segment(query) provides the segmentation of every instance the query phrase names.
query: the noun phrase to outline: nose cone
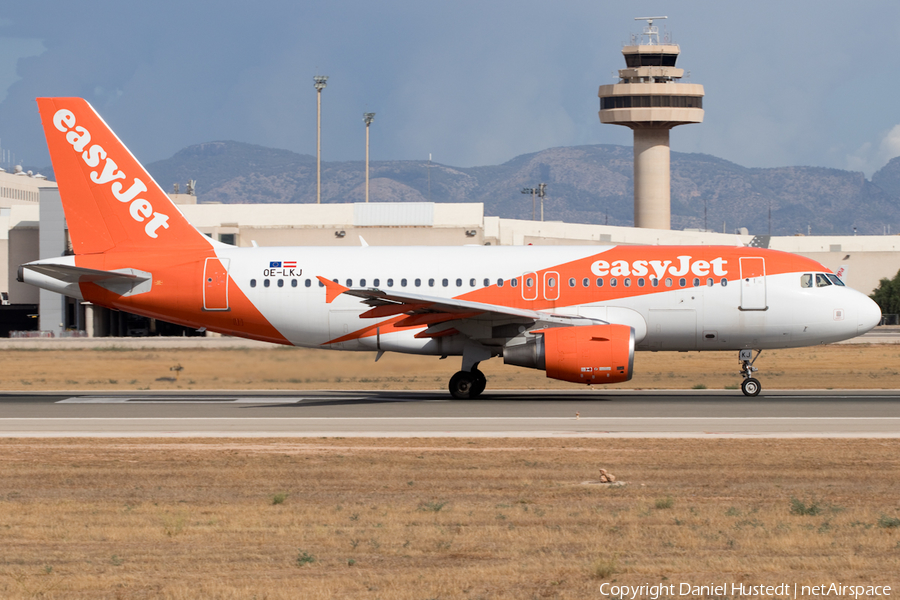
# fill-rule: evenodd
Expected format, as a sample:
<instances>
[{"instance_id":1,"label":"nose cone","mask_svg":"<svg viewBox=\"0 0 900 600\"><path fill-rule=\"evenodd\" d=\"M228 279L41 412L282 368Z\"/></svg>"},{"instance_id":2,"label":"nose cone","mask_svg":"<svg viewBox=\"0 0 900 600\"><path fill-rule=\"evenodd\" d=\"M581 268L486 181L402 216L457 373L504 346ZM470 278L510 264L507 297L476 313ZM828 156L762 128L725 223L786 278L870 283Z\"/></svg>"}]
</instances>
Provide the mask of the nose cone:
<instances>
[{"instance_id":1,"label":"nose cone","mask_svg":"<svg viewBox=\"0 0 900 600\"><path fill-rule=\"evenodd\" d=\"M858 328L857 335L863 334L869 331L881 322L882 314L878 305L870 298L863 296L858 306Z\"/></svg>"}]
</instances>

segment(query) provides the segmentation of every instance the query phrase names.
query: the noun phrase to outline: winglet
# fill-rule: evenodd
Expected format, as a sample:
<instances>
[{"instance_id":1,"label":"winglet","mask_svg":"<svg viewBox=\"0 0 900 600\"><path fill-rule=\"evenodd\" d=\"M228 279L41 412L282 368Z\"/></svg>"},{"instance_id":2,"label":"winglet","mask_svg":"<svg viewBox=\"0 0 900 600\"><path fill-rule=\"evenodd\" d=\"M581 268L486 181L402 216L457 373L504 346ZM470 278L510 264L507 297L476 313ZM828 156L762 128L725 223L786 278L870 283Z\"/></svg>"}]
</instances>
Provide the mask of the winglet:
<instances>
[{"instance_id":1,"label":"winglet","mask_svg":"<svg viewBox=\"0 0 900 600\"><path fill-rule=\"evenodd\" d=\"M350 288L344 286L336 282L317 275L317 279L326 287L326 303L331 304L336 297L349 290Z\"/></svg>"}]
</instances>

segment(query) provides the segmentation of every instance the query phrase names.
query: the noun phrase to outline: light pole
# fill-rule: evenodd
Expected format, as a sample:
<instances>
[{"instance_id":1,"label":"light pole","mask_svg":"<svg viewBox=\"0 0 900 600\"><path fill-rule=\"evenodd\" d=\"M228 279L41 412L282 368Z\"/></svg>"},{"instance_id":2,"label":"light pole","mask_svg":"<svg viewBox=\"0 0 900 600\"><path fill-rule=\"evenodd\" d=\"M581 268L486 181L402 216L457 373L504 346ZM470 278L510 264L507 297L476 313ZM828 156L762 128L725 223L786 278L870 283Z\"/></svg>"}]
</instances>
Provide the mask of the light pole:
<instances>
[{"instance_id":1,"label":"light pole","mask_svg":"<svg viewBox=\"0 0 900 600\"><path fill-rule=\"evenodd\" d=\"M541 221L544 222L544 200L546 185L548 185L544 183L539 183L538 188L537 194L541 200Z\"/></svg>"},{"instance_id":2,"label":"light pole","mask_svg":"<svg viewBox=\"0 0 900 600\"><path fill-rule=\"evenodd\" d=\"M375 113L370 113L368 112L363 115L366 128L366 154L365 177L365 200L367 204L369 201L369 128L372 122L374 121Z\"/></svg>"},{"instance_id":3,"label":"light pole","mask_svg":"<svg viewBox=\"0 0 900 600\"><path fill-rule=\"evenodd\" d=\"M520 193L527 194L531 194L532 196L533 204L532 219L534 222L536 215L536 202L535 198L536 198L537 188L523 188Z\"/></svg>"},{"instance_id":4,"label":"light pole","mask_svg":"<svg viewBox=\"0 0 900 600\"><path fill-rule=\"evenodd\" d=\"M325 88L328 77L318 75L314 77L314 84L317 91L317 204L321 204L321 91Z\"/></svg>"}]
</instances>

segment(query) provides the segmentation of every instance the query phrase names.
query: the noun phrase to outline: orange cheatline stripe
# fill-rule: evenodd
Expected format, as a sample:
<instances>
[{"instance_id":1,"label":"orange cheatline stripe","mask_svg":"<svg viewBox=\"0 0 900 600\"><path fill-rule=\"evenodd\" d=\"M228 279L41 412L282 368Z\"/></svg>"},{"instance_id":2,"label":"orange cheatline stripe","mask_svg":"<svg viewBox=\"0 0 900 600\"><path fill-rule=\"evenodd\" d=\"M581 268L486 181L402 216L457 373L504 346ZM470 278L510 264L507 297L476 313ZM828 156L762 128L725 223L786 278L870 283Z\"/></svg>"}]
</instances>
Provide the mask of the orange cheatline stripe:
<instances>
[{"instance_id":1,"label":"orange cheatline stripe","mask_svg":"<svg viewBox=\"0 0 900 600\"><path fill-rule=\"evenodd\" d=\"M468 318L483 314L483 312L476 312L454 313L441 312L439 313L430 313L410 315L398 323L398 326L405 327L409 327L419 325L429 325L454 320Z\"/></svg>"},{"instance_id":2,"label":"orange cheatline stripe","mask_svg":"<svg viewBox=\"0 0 900 600\"><path fill-rule=\"evenodd\" d=\"M460 333L457 329L452 327L447 329L436 332L429 333L427 330L417 333L414 337L418 339L429 338L437 338L451 335Z\"/></svg>"},{"instance_id":3,"label":"orange cheatline stripe","mask_svg":"<svg viewBox=\"0 0 900 600\"><path fill-rule=\"evenodd\" d=\"M359 318L380 318L392 316L399 314L422 309L431 305L429 304L393 304L389 305L377 306L361 314Z\"/></svg>"},{"instance_id":4,"label":"orange cheatline stripe","mask_svg":"<svg viewBox=\"0 0 900 600\"><path fill-rule=\"evenodd\" d=\"M321 276L315 276L326 288L326 303L330 304L336 297L349 290L350 288L344 286L331 280L329 280Z\"/></svg>"}]
</instances>

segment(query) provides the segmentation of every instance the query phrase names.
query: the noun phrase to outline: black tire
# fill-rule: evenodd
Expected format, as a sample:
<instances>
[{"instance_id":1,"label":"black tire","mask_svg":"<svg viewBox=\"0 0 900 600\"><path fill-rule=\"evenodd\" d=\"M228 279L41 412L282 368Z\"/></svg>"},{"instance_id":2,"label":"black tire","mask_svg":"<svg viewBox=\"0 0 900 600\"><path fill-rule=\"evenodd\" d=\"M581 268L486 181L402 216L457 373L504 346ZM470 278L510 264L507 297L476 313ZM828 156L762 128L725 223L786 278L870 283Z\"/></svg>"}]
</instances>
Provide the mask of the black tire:
<instances>
[{"instance_id":1,"label":"black tire","mask_svg":"<svg viewBox=\"0 0 900 600\"><path fill-rule=\"evenodd\" d=\"M470 373L475 377L473 384L473 387L470 393L470 397L473 398L477 397L481 395L485 389L487 382L485 375L480 371L476 369Z\"/></svg>"},{"instance_id":2,"label":"black tire","mask_svg":"<svg viewBox=\"0 0 900 600\"><path fill-rule=\"evenodd\" d=\"M476 387L476 378L472 373L464 371L459 371L451 377L448 388L451 394L455 399L470 399L478 395L473 393Z\"/></svg>"},{"instance_id":3,"label":"black tire","mask_svg":"<svg viewBox=\"0 0 900 600\"><path fill-rule=\"evenodd\" d=\"M741 385L741 389L745 396L754 397L758 395L761 390L761 386L760 382L756 378L745 378Z\"/></svg>"}]
</instances>

